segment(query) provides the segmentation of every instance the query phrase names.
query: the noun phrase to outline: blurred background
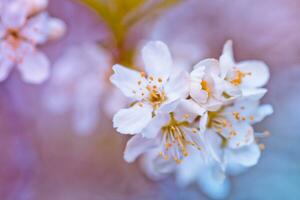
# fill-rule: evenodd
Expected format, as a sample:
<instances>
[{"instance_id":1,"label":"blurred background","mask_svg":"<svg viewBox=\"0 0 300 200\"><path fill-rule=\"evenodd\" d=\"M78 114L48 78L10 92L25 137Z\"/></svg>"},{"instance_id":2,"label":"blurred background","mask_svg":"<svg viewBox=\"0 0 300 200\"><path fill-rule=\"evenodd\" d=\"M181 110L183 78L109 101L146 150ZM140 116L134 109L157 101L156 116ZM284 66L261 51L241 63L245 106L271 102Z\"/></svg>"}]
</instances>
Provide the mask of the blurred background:
<instances>
[{"instance_id":1,"label":"blurred background","mask_svg":"<svg viewBox=\"0 0 300 200\"><path fill-rule=\"evenodd\" d=\"M176 186L173 176L159 182L154 182L145 177L137 164L127 164L123 159L123 151L128 138L115 132L112 127L111 118L115 111L126 103L108 82L112 64L119 63L136 68L140 67L138 50L148 40L161 40L168 44L177 64L187 67L206 57L218 57L226 40L233 39L236 60L253 59L263 60L270 66L271 78L267 87L269 91L263 101L273 105L275 113L257 126L257 130L268 130L273 134L262 141L266 147L258 164L242 175L231 178L232 190L228 199L235 200L296 200L300 199L300 131L300 0L182 0L151 0L147 1L129 0L113 0L109 1L95 0L50 0L48 10L51 15L64 20L67 25L67 31L62 39L46 43L40 48L51 58L52 70L52 77L42 85L32 85L21 82L19 72L14 71L6 81L0 84L0 199L7 200L131 200L166 200L207 199L195 185L184 189ZM95 46L99 47L96 54L92 50Z\"/></svg>"}]
</instances>

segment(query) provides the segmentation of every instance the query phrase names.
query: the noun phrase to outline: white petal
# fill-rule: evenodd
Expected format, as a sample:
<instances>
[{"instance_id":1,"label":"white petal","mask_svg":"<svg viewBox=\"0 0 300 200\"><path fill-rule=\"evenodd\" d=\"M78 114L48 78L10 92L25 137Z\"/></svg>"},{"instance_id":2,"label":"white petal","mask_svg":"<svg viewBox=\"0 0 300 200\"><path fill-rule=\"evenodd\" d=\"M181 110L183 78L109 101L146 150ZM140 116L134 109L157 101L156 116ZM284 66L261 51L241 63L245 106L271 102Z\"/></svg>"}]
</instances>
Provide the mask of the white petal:
<instances>
[{"instance_id":1,"label":"white petal","mask_svg":"<svg viewBox=\"0 0 300 200\"><path fill-rule=\"evenodd\" d=\"M246 89L242 89L242 99L246 99L255 101L259 100L267 93L267 89L263 88L244 88Z\"/></svg>"},{"instance_id":2,"label":"white petal","mask_svg":"<svg viewBox=\"0 0 300 200\"><path fill-rule=\"evenodd\" d=\"M155 139L147 139L138 134L138 135L133 136L127 143L126 148L124 152L124 159L128 162L134 162L137 157L146 152L156 147L157 147L157 145Z\"/></svg>"},{"instance_id":3,"label":"white petal","mask_svg":"<svg viewBox=\"0 0 300 200\"><path fill-rule=\"evenodd\" d=\"M50 71L50 64L48 58L42 53L37 51L25 57L22 63L18 65L18 67L21 73L21 75L24 81L30 83L34 84L38 84L43 82L48 79L48 78L50 74L49 69Z\"/></svg>"},{"instance_id":4,"label":"white petal","mask_svg":"<svg viewBox=\"0 0 300 200\"><path fill-rule=\"evenodd\" d=\"M3 56L2 51L0 51L0 81L1 81L5 80L8 76L13 66L13 62L9 59Z\"/></svg>"},{"instance_id":5,"label":"white petal","mask_svg":"<svg viewBox=\"0 0 300 200\"><path fill-rule=\"evenodd\" d=\"M219 110L220 108L223 104L223 102L213 98L209 98L208 102L205 104L205 108L209 111L214 111L212 112Z\"/></svg>"},{"instance_id":6,"label":"white petal","mask_svg":"<svg viewBox=\"0 0 300 200\"><path fill-rule=\"evenodd\" d=\"M113 119L113 124L114 128L117 128L117 131L123 134L135 134L139 133L148 125L152 118L152 108L150 105L144 104L141 106L137 104L135 104L135 105L129 108L119 110L115 115Z\"/></svg>"},{"instance_id":7,"label":"white petal","mask_svg":"<svg viewBox=\"0 0 300 200\"><path fill-rule=\"evenodd\" d=\"M154 117L153 118L149 124L143 129L141 134L146 138L152 138L156 137L159 132L160 132L162 127L166 125L169 121L169 114L159 114Z\"/></svg>"},{"instance_id":8,"label":"white petal","mask_svg":"<svg viewBox=\"0 0 300 200\"><path fill-rule=\"evenodd\" d=\"M246 75L243 79L242 84L242 86L247 87L261 87L265 85L268 81L270 77L270 74L268 66L263 62L261 61L253 60L249 60L251 61L247 61L241 62L237 64L237 68L241 70L244 73L250 73L250 75Z\"/></svg>"},{"instance_id":9,"label":"white petal","mask_svg":"<svg viewBox=\"0 0 300 200\"><path fill-rule=\"evenodd\" d=\"M192 71L190 76L191 78L190 94L193 99L199 103L206 103L206 102L208 98L208 93L202 89L201 83L204 77L205 73L205 67L201 65L202 66L200 66L196 68Z\"/></svg>"},{"instance_id":10,"label":"white petal","mask_svg":"<svg viewBox=\"0 0 300 200\"><path fill-rule=\"evenodd\" d=\"M207 59L205 59L201 61L194 66L194 70L199 68L203 68L204 66L205 73L214 74L219 74L220 71L219 64L218 60L209 58Z\"/></svg>"},{"instance_id":11,"label":"white petal","mask_svg":"<svg viewBox=\"0 0 300 200\"><path fill-rule=\"evenodd\" d=\"M222 139L221 138L218 134L213 131L209 129L203 134L205 135L205 139L207 142L207 147L209 152L212 156L212 158L216 161L220 163L222 159L221 160L222 154L223 152L221 147L222 143Z\"/></svg>"},{"instance_id":12,"label":"white petal","mask_svg":"<svg viewBox=\"0 0 300 200\"><path fill-rule=\"evenodd\" d=\"M48 4L48 0L24 0L28 5L30 14L34 14L42 10L46 9L46 8Z\"/></svg>"},{"instance_id":13,"label":"white petal","mask_svg":"<svg viewBox=\"0 0 300 200\"><path fill-rule=\"evenodd\" d=\"M176 173L176 179L177 185L179 185L181 187L185 187L195 181L200 173L204 173L205 167L204 169L205 164L203 160L202 161L201 156L197 150L190 149L189 152L189 156L186 158L184 160L177 168Z\"/></svg>"},{"instance_id":14,"label":"white petal","mask_svg":"<svg viewBox=\"0 0 300 200\"><path fill-rule=\"evenodd\" d=\"M113 68L114 74L110 77L110 81L123 92L124 95L131 98L140 99L141 97L142 96L137 96L137 93L139 88L138 81L140 81L142 78L140 74L136 71L132 70L117 64L118 65L114 65Z\"/></svg>"},{"instance_id":15,"label":"white petal","mask_svg":"<svg viewBox=\"0 0 300 200\"><path fill-rule=\"evenodd\" d=\"M27 56L34 55L36 50L34 44L31 43L27 41L23 40L22 42L21 40L17 47L11 46L11 44L8 44L10 49L11 57L15 59L16 62L20 63L24 62L23 61ZM39 52L38 53L39 55Z\"/></svg>"},{"instance_id":16,"label":"white petal","mask_svg":"<svg viewBox=\"0 0 300 200\"><path fill-rule=\"evenodd\" d=\"M171 74L172 60L170 52L167 46L167 45L162 42L158 41L154 41L152 42L148 42L144 48L142 50L142 55L145 66L145 69L148 75L152 75L156 77L160 77L164 80L166 80L169 76Z\"/></svg>"},{"instance_id":17,"label":"white petal","mask_svg":"<svg viewBox=\"0 0 300 200\"><path fill-rule=\"evenodd\" d=\"M272 114L273 114L273 107L270 105L261 105L258 109L254 117L254 122L252 123L256 123L261 121L266 117Z\"/></svg>"},{"instance_id":18,"label":"white petal","mask_svg":"<svg viewBox=\"0 0 300 200\"><path fill-rule=\"evenodd\" d=\"M227 162L230 164L230 163L234 163L239 164L246 167L250 167L256 165L260 157L261 153L261 152L258 145L256 143L252 143L251 145L244 146L243 148L232 150L228 150L225 155L226 155Z\"/></svg>"},{"instance_id":19,"label":"white petal","mask_svg":"<svg viewBox=\"0 0 300 200\"><path fill-rule=\"evenodd\" d=\"M185 100L181 100L176 108L175 112L174 110L175 118L179 121L184 121L193 122L197 116L199 116L203 115L206 111L207 110L200 106L197 103L191 99L183 99Z\"/></svg>"},{"instance_id":20,"label":"white petal","mask_svg":"<svg viewBox=\"0 0 300 200\"><path fill-rule=\"evenodd\" d=\"M175 169L176 165L171 159L168 161L166 161L157 155L159 155L159 149L152 150L152 149L144 155L142 156L141 163L141 167L146 176L152 180L157 181L162 179L169 175Z\"/></svg>"},{"instance_id":21,"label":"white petal","mask_svg":"<svg viewBox=\"0 0 300 200\"><path fill-rule=\"evenodd\" d=\"M49 17L47 13L45 12L42 13L37 15L33 17L28 20L25 26L21 31L22 36L26 38L30 41L35 44L39 44L43 43L47 40L48 34L48 25Z\"/></svg>"},{"instance_id":22,"label":"white petal","mask_svg":"<svg viewBox=\"0 0 300 200\"><path fill-rule=\"evenodd\" d=\"M221 77L224 78L226 76L228 71L235 66L235 63L233 53L233 45L231 39L224 44L222 55L221 54L219 61L220 59L221 73Z\"/></svg>"},{"instance_id":23,"label":"white petal","mask_svg":"<svg viewBox=\"0 0 300 200\"><path fill-rule=\"evenodd\" d=\"M254 139L254 132L252 126L247 123L236 123L235 125L234 123L232 129L236 131L236 135L234 136L230 136L231 132L226 133L224 132L222 133L226 136L224 137L230 138L228 141L228 146L231 148L235 149L240 148L246 145L253 143Z\"/></svg>"},{"instance_id":24,"label":"white petal","mask_svg":"<svg viewBox=\"0 0 300 200\"><path fill-rule=\"evenodd\" d=\"M28 9L25 2L19 1L11 1L13 2L6 3L6 4L2 10L1 16L2 22L6 27L13 28L18 28L22 26L25 23L27 15Z\"/></svg>"},{"instance_id":25,"label":"white petal","mask_svg":"<svg viewBox=\"0 0 300 200\"><path fill-rule=\"evenodd\" d=\"M199 123L200 132L203 133L206 131L208 122L208 114L206 111L201 117Z\"/></svg>"},{"instance_id":26,"label":"white petal","mask_svg":"<svg viewBox=\"0 0 300 200\"><path fill-rule=\"evenodd\" d=\"M66 31L66 25L62 20L55 18L51 18L49 22L49 30L48 35L49 39L56 39L62 37L63 35Z\"/></svg>"},{"instance_id":27,"label":"white petal","mask_svg":"<svg viewBox=\"0 0 300 200\"><path fill-rule=\"evenodd\" d=\"M229 195L230 185L230 184L223 171L216 164L215 166L211 166L206 168L205 172L201 173L200 172L200 177L199 177L197 182L198 184L201 188L203 192L211 198L214 199L223 199Z\"/></svg>"},{"instance_id":28,"label":"white petal","mask_svg":"<svg viewBox=\"0 0 300 200\"><path fill-rule=\"evenodd\" d=\"M218 85L220 87L219 89L221 94L223 94L223 92L224 92L230 96L230 98L236 98L241 96L242 94L242 92L240 88L235 86L227 81L221 81L223 82L219 82Z\"/></svg>"},{"instance_id":29,"label":"white petal","mask_svg":"<svg viewBox=\"0 0 300 200\"><path fill-rule=\"evenodd\" d=\"M175 100L181 98L185 98L188 96L189 92L189 76L187 72L182 70L180 70L175 73L171 74L170 78L166 84L164 88L167 96L170 99Z\"/></svg>"}]
</instances>

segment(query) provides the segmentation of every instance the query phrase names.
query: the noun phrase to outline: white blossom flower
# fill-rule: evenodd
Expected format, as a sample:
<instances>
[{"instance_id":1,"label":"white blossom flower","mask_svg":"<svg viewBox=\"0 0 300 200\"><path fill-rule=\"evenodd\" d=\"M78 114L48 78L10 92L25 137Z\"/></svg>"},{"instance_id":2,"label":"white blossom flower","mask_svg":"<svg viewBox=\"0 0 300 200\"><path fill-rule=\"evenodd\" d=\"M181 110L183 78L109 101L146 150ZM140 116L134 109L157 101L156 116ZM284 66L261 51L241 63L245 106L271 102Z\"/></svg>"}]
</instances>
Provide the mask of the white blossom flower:
<instances>
[{"instance_id":1,"label":"white blossom flower","mask_svg":"<svg viewBox=\"0 0 300 200\"><path fill-rule=\"evenodd\" d=\"M186 160L182 165L177 167L176 174L178 185L186 186L192 182L196 181L203 191L209 196L215 199L224 198L229 193L229 183L226 174L230 174L234 175L243 170L256 164L261 154L260 149L255 140L255 136L259 137L266 134L259 133L255 133L252 125L262 120L267 116L273 113L273 108L269 105L259 105L259 101L254 101L251 99L245 99L235 102L233 106L228 106L216 112L208 112L208 116L201 120L207 120L207 126L208 128L204 134L204 139L208 154L203 160L196 152L192 152L191 157Z\"/></svg>"},{"instance_id":2,"label":"white blossom flower","mask_svg":"<svg viewBox=\"0 0 300 200\"><path fill-rule=\"evenodd\" d=\"M141 134L137 134L128 141L124 155L125 160L128 162L132 162L139 156L144 153L153 151L157 153L157 157L162 157L159 159L167 161L165 162L181 163L183 159L189 155L188 148L191 147L203 152L205 151L205 143L199 131L198 125L195 121L199 115L203 114L206 111L200 107L194 102L191 100L181 100L177 105L175 111L170 113L158 112L157 114L149 124L143 129Z\"/></svg>"},{"instance_id":3,"label":"white blossom flower","mask_svg":"<svg viewBox=\"0 0 300 200\"><path fill-rule=\"evenodd\" d=\"M249 60L236 63L233 56L232 41L227 41L224 46L222 55L221 55L219 60L220 62L221 73L221 77L228 81L231 84L227 87L235 88L239 88L244 96L251 98L257 99L264 95L268 91L261 87L265 85L268 81L270 76L268 66L264 62L257 60Z\"/></svg>"},{"instance_id":4,"label":"white blossom flower","mask_svg":"<svg viewBox=\"0 0 300 200\"><path fill-rule=\"evenodd\" d=\"M214 59L205 59L194 66L194 70L190 74L191 78L190 95L197 103L209 111L217 111L222 106L240 95L240 92L234 88L229 88L225 86L229 83L221 77L221 72L218 60Z\"/></svg>"},{"instance_id":5,"label":"white blossom flower","mask_svg":"<svg viewBox=\"0 0 300 200\"><path fill-rule=\"evenodd\" d=\"M61 114L71 110L72 114L74 127L77 133L84 134L91 132L96 126L99 121L101 104L104 104L105 82L105 70L108 69L112 62L111 55L106 51L95 44L87 43L81 45L70 47L60 59L53 65L53 72L48 86L45 92L44 99L45 106L54 113Z\"/></svg>"},{"instance_id":6,"label":"white blossom flower","mask_svg":"<svg viewBox=\"0 0 300 200\"><path fill-rule=\"evenodd\" d=\"M33 5L38 6L31 2L23 0L11 0L3 3L0 9L1 11L0 18L1 16L0 25L0 82L6 79L13 66L16 65L21 73L23 80L30 83L40 83L46 80L49 75L49 62L46 56L41 52L36 49L36 45L43 44L49 39L61 36L64 31L65 27L63 22L54 18L50 18L46 12L37 13L33 16L29 15L33 8Z\"/></svg>"},{"instance_id":7,"label":"white blossom flower","mask_svg":"<svg viewBox=\"0 0 300 200\"><path fill-rule=\"evenodd\" d=\"M142 56L145 66L145 72L138 72L119 65L113 65L114 74L110 78L111 82L121 90L125 96L133 100L131 108L122 109L115 114L113 121L114 127L117 128L117 131L123 134L135 134L139 133L148 125L159 110L166 110L170 111L176 104L178 100L186 98L189 91L188 76L187 72L183 71L178 72L174 66L172 66L172 59L168 47L163 43L159 41L149 42L142 50ZM147 137L149 136L145 135L143 136Z\"/></svg>"}]
</instances>

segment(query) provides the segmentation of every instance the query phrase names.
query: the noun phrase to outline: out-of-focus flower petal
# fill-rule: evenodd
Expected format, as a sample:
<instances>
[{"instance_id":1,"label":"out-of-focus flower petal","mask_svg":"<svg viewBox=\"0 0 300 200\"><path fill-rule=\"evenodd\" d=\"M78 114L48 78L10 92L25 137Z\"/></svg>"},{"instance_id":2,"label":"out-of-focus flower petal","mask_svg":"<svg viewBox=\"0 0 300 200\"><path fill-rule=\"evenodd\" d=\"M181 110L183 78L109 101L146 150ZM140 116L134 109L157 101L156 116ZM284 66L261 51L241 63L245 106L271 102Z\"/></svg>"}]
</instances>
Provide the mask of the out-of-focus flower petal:
<instances>
[{"instance_id":1,"label":"out-of-focus flower petal","mask_svg":"<svg viewBox=\"0 0 300 200\"><path fill-rule=\"evenodd\" d=\"M229 181L225 176L224 172L217 166L209 166L211 167L207 167L204 173L200 173L200 177L197 180L198 185L199 185L204 193L213 199L223 199L227 196L228 196L230 189L230 185Z\"/></svg>"},{"instance_id":2,"label":"out-of-focus flower petal","mask_svg":"<svg viewBox=\"0 0 300 200\"><path fill-rule=\"evenodd\" d=\"M6 27L13 28L17 28L21 27L25 23L28 12L28 8L26 3L21 1L11 1L10 3L6 2L1 12L1 18L2 22Z\"/></svg>"},{"instance_id":3,"label":"out-of-focus flower petal","mask_svg":"<svg viewBox=\"0 0 300 200\"><path fill-rule=\"evenodd\" d=\"M62 20L55 18L51 18L48 23L48 30L49 28L48 34L48 38L52 40L52 39L56 39L62 37L63 35L66 31L66 25Z\"/></svg>"},{"instance_id":4,"label":"out-of-focus flower petal","mask_svg":"<svg viewBox=\"0 0 300 200\"><path fill-rule=\"evenodd\" d=\"M48 4L48 0L24 0L27 4L29 8L28 7L30 14L34 14L38 12L47 8Z\"/></svg>"},{"instance_id":5,"label":"out-of-focus flower petal","mask_svg":"<svg viewBox=\"0 0 300 200\"><path fill-rule=\"evenodd\" d=\"M259 106L259 107L256 113L255 112L255 116L253 122L254 123L256 123L261 121L266 117L272 114L273 114L274 110L273 112L273 108L272 106L268 104L269 105L265 105Z\"/></svg>"},{"instance_id":6,"label":"out-of-focus flower petal","mask_svg":"<svg viewBox=\"0 0 300 200\"><path fill-rule=\"evenodd\" d=\"M23 62L18 65L18 67L21 73L21 75L24 81L29 82L27 83L37 84L41 83L48 79L48 78L50 74L49 69L50 71L50 64L48 58L42 53L37 51L31 54L30 54L24 58Z\"/></svg>"},{"instance_id":7,"label":"out-of-focus flower petal","mask_svg":"<svg viewBox=\"0 0 300 200\"><path fill-rule=\"evenodd\" d=\"M49 17L47 13L45 12L43 12L29 19L24 27L21 31L21 34L26 38L32 42L34 44L40 44L45 42L48 38L48 25Z\"/></svg>"},{"instance_id":8,"label":"out-of-focus flower petal","mask_svg":"<svg viewBox=\"0 0 300 200\"><path fill-rule=\"evenodd\" d=\"M146 45L142 50L142 55L145 66L145 69L148 75L152 75L155 77L161 77L165 82L168 77L169 77L171 72L172 60L170 52L167 46L162 42L158 41L154 41L146 44Z\"/></svg>"},{"instance_id":9,"label":"out-of-focus flower petal","mask_svg":"<svg viewBox=\"0 0 300 200\"><path fill-rule=\"evenodd\" d=\"M140 164L143 171L149 179L157 181L160 180L164 178L168 175L175 169L176 165L174 162L170 161L166 161L160 157L156 156L160 153L156 150L152 150L148 152L141 158L141 162Z\"/></svg>"},{"instance_id":10,"label":"out-of-focus flower petal","mask_svg":"<svg viewBox=\"0 0 300 200\"><path fill-rule=\"evenodd\" d=\"M124 154L124 159L128 162L134 162L137 157L146 152L157 146L156 142L154 139L152 140L147 139L142 136L139 134L138 134L134 136L127 142L126 148Z\"/></svg>"},{"instance_id":11,"label":"out-of-focus flower petal","mask_svg":"<svg viewBox=\"0 0 300 200\"><path fill-rule=\"evenodd\" d=\"M230 164L230 163L234 163L242 165L246 167L250 167L256 165L260 157L261 153L259 147L256 143L252 143L252 144L245 146L239 149L232 150L230 149L226 150L225 157L227 163Z\"/></svg>"},{"instance_id":12,"label":"out-of-focus flower petal","mask_svg":"<svg viewBox=\"0 0 300 200\"><path fill-rule=\"evenodd\" d=\"M8 76L12 68L14 63L9 59L0 54L0 81L1 81L5 80Z\"/></svg>"},{"instance_id":13,"label":"out-of-focus flower petal","mask_svg":"<svg viewBox=\"0 0 300 200\"><path fill-rule=\"evenodd\" d=\"M221 159L223 152L222 154L221 144L222 146L222 141L221 137L220 137L213 131L209 129L204 133L205 135L205 139L207 142L207 148L209 151L209 152L213 159L217 161L217 162L221 162L222 158Z\"/></svg>"},{"instance_id":14,"label":"out-of-focus flower petal","mask_svg":"<svg viewBox=\"0 0 300 200\"><path fill-rule=\"evenodd\" d=\"M122 109L117 112L113 119L113 124L117 131L123 134L135 134L139 133L148 125L152 118L152 108L151 106L147 104L143 104L142 106L138 104L135 104L135 105L131 107L126 109Z\"/></svg>"}]
</instances>

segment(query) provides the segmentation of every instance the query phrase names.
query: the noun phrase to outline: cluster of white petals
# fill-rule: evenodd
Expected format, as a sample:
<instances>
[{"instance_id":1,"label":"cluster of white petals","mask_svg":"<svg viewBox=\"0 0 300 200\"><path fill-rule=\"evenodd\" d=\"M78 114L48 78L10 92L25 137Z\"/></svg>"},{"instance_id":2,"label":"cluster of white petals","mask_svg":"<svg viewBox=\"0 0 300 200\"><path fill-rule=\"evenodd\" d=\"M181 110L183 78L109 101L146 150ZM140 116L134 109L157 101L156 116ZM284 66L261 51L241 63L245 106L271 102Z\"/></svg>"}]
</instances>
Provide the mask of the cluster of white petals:
<instances>
[{"instance_id":1,"label":"cluster of white petals","mask_svg":"<svg viewBox=\"0 0 300 200\"><path fill-rule=\"evenodd\" d=\"M60 37L65 32L65 24L60 20L49 16L46 11L44 11L47 6L48 0L0 0L0 81L5 80L14 66L17 67L21 74L22 78L25 82L37 84L46 80L49 76L49 68L50 66L48 58L40 51L36 49L36 46L44 43L48 40Z\"/></svg>"},{"instance_id":2,"label":"cluster of white petals","mask_svg":"<svg viewBox=\"0 0 300 200\"><path fill-rule=\"evenodd\" d=\"M126 161L133 162L138 157L142 155L142 167L151 178L158 179L170 173L175 171L178 184L184 186L196 181L206 194L214 198L224 197L228 192L229 185L225 175L240 171L257 163L261 153L257 139L267 133L256 133L252 125L262 120L273 112L271 105L260 105L260 100L268 90L261 88L269 81L269 73L268 66L262 61L252 60L236 63L233 57L232 42L228 41L224 46L223 52L219 59L205 59L196 64L191 72L175 67L169 50L165 44L159 41L148 42L142 50L142 57L144 62L145 72L139 72L120 65L113 66L114 74L110 77L111 82L123 92L131 101L130 107L118 111L113 118L113 126L122 134L129 134L134 135L128 142L125 150L124 157Z\"/></svg>"}]
</instances>

